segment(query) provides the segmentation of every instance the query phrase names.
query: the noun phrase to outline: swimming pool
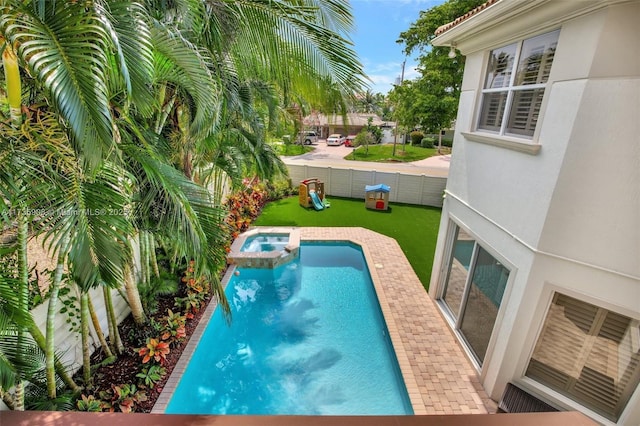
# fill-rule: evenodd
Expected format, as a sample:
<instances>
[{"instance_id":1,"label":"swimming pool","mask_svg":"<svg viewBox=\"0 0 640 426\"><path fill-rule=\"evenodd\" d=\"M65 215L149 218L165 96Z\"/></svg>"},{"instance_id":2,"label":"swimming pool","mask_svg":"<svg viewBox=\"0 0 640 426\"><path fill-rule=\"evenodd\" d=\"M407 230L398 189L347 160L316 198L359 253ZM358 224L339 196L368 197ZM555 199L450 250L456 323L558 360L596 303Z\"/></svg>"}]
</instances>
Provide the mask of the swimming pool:
<instances>
[{"instance_id":1,"label":"swimming pool","mask_svg":"<svg viewBox=\"0 0 640 426\"><path fill-rule=\"evenodd\" d=\"M239 269L240 275L232 277L225 291L232 307L233 322L227 327L220 311L215 312L188 366L165 411L169 414L311 414L373 415L413 414L409 399L386 328L362 252L359 247L348 243L306 243L301 246L299 259L275 269Z\"/></svg>"}]
</instances>

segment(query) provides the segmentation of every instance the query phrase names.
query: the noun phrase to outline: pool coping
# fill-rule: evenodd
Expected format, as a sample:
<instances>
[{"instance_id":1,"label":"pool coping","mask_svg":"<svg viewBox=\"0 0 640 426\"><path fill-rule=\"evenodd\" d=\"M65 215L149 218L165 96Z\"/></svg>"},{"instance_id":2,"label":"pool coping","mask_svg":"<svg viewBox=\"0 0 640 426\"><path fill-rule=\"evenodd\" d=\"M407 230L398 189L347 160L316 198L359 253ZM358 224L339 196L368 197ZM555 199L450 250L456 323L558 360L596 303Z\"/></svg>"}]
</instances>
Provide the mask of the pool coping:
<instances>
[{"instance_id":1,"label":"pool coping","mask_svg":"<svg viewBox=\"0 0 640 426\"><path fill-rule=\"evenodd\" d=\"M495 403L491 401L482 388L476 371L455 338L449 327L413 270L397 242L393 239L364 228L326 227L254 227L250 230L279 233L299 231L301 241L346 241L359 245L363 251L412 406L415 414L483 414L495 412ZM218 304L212 301L208 306L151 412L160 414L164 412ZM225 288L235 269L232 265L225 274L222 283Z\"/></svg>"}]
</instances>

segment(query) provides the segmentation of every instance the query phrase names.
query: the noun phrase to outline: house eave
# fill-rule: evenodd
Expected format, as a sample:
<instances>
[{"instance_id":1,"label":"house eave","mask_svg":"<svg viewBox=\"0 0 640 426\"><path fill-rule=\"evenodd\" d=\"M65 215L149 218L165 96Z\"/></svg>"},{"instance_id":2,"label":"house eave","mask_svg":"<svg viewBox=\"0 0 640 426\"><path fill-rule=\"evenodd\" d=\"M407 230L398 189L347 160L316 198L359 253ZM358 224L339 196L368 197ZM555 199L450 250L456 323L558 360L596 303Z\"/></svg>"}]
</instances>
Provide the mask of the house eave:
<instances>
[{"instance_id":1,"label":"house eave","mask_svg":"<svg viewBox=\"0 0 640 426\"><path fill-rule=\"evenodd\" d=\"M509 1L501 0L450 28L432 40L432 44L436 46L448 46L453 45L464 55L521 39L534 34L557 28L562 22L612 5L632 2L635 0L593 0L571 1L541 0L519 1Z\"/></svg>"}]
</instances>

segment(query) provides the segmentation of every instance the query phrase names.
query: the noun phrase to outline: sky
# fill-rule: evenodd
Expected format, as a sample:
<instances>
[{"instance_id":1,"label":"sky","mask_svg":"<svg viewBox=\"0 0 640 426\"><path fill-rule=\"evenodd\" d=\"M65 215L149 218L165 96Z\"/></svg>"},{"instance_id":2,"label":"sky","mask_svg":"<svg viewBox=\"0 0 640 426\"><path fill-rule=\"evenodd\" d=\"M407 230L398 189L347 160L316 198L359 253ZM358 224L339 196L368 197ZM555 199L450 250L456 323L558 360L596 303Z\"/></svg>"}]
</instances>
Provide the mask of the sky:
<instances>
[{"instance_id":1,"label":"sky","mask_svg":"<svg viewBox=\"0 0 640 426\"><path fill-rule=\"evenodd\" d=\"M356 51L367 75L372 81L370 85L371 91L386 94L402 73L402 64L405 59L403 51L403 44L396 43L400 33L409 29L412 23L418 19L420 10L427 10L444 2L444 0L350 0L355 21L355 29L351 36ZM418 76L416 68L418 52L413 52L406 60L404 78L411 79Z\"/></svg>"}]
</instances>

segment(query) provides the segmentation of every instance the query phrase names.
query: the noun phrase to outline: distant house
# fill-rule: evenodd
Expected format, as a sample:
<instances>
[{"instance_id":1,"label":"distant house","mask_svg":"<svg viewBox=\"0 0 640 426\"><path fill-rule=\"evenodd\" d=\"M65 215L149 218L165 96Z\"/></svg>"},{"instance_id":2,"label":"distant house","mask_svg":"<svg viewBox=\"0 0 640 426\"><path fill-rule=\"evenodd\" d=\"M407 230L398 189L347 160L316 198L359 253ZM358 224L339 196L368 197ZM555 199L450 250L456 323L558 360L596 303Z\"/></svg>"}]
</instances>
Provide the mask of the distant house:
<instances>
[{"instance_id":1,"label":"distant house","mask_svg":"<svg viewBox=\"0 0 640 426\"><path fill-rule=\"evenodd\" d=\"M509 381L560 410L578 410L602 424L640 425L640 129L640 1L603 0L563 1L531 0L526 1L492 0L437 30L434 45L454 47L467 56L455 132L453 150L429 293L435 300L479 372L481 383L493 400L499 400Z\"/></svg>"},{"instance_id":2,"label":"distant house","mask_svg":"<svg viewBox=\"0 0 640 426\"><path fill-rule=\"evenodd\" d=\"M363 113L348 113L344 122L343 116L338 114L333 114L327 115L314 112L303 119L303 124L305 128L312 129L319 133L321 138L325 138L334 133L339 133L344 135L355 134L359 133L368 123L370 117L372 120L372 125L384 128L394 128L396 123L383 121L380 117L375 114Z\"/></svg>"}]
</instances>

